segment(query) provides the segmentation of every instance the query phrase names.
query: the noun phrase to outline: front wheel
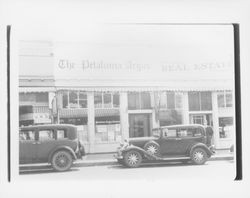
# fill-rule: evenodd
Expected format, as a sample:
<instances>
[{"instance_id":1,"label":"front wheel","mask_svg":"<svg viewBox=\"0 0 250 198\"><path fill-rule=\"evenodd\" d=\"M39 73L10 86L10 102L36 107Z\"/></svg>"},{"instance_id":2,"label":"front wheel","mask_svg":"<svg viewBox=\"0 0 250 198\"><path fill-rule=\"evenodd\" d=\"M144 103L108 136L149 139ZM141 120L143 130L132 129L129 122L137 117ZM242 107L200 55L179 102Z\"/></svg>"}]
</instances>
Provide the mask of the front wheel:
<instances>
[{"instance_id":1,"label":"front wheel","mask_svg":"<svg viewBox=\"0 0 250 198\"><path fill-rule=\"evenodd\" d=\"M132 168L134 168L139 167L142 161L142 157L140 153L138 151L132 150L130 151L129 151L125 154L124 159L124 163L127 167Z\"/></svg>"},{"instance_id":2,"label":"front wheel","mask_svg":"<svg viewBox=\"0 0 250 198\"><path fill-rule=\"evenodd\" d=\"M196 150L195 148L191 154L191 158L193 163L197 165L201 165L205 163L206 162L208 158L207 154L205 150L201 148L196 148Z\"/></svg>"},{"instance_id":3,"label":"front wheel","mask_svg":"<svg viewBox=\"0 0 250 198\"><path fill-rule=\"evenodd\" d=\"M71 168L73 161L72 157L70 153L66 151L59 151L55 152L52 158L51 163L53 168L57 171L66 171Z\"/></svg>"}]
</instances>

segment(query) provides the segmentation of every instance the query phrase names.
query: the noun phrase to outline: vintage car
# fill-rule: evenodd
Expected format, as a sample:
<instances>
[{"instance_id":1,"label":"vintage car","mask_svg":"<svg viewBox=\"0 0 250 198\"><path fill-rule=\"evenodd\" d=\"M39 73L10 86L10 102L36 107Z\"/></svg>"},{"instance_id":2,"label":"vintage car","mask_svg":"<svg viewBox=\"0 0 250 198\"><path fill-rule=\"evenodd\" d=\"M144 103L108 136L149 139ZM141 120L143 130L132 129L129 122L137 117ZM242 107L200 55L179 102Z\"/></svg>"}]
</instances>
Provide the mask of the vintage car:
<instances>
[{"instance_id":1,"label":"vintage car","mask_svg":"<svg viewBox=\"0 0 250 198\"><path fill-rule=\"evenodd\" d=\"M193 124L191 125L177 125L167 126L155 129L152 130L153 136L151 137L146 137L130 138L129 140L125 140L119 147L115 156L119 163L131 168L140 166L141 162L150 162L155 161L159 162L164 161L178 161L187 162L191 161L195 164L201 165L205 163L209 157L214 154L214 146L210 144L213 133L211 126L207 128L201 125Z\"/></svg>"},{"instance_id":2,"label":"vintage car","mask_svg":"<svg viewBox=\"0 0 250 198\"><path fill-rule=\"evenodd\" d=\"M73 161L77 159L82 157L85 153L84 146L78 138L77 132L77 128L73 125L59 124L53 124L49 125L38 125L23 127L20 128L19 135L19 160L20 164L37 163L47 163L51 164L55 171L65 171L71 168Z\"/></svg>"}]
</instances>

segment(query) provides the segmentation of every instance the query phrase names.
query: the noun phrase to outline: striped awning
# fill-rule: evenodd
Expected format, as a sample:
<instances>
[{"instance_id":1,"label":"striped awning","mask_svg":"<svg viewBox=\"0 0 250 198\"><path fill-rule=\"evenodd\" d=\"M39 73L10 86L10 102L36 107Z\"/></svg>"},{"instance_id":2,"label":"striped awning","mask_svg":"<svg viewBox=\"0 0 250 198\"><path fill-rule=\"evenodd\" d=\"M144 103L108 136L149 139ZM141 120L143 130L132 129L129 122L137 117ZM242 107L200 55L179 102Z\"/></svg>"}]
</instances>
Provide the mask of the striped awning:
<instances>
[{"instance_id":1,"label":"striped awning","mask_svg":"<svg viewBox=\"0 0 250 198\"><path fill-rule=\"evenodd\" d=\"M74 118L87 117L88 114L87 109L61 109L60 108L59 113L60 118ZM120 116L119 109L110 108L104 109L95 109L95 117L115 116Z\"/></svg>"},{"instance_id":2,"label":"striped awning","mask_svg":"<svg viewBox=\"0 0 250 198\"><path fill-rule=\"evenodd\" d=\"M39 92L55 92L56 90L56 88L54 87L19 87L19 93L24 93Z\"/></svg>"}]
</instances>

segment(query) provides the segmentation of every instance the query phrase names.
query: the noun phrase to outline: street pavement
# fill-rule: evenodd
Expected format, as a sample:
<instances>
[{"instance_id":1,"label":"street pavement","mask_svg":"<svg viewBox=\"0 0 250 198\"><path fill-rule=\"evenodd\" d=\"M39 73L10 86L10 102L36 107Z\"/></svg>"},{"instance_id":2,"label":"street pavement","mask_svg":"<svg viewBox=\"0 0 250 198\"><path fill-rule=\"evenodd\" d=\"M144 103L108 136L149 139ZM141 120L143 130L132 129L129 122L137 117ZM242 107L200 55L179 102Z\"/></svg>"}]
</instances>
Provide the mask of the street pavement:
<instances>
[{"instance_id":1,"label":"street pavement","mask_svg":"<svg viewBox=\"0 0 250 198\"><path fill-rule=\"evenodd\" d=\"M21 170L20 173L19 179L24 180L40 180L38 181L45 180L79 180L134 180L162 180L195 179L215 180L226 179L232 181L235 177L235 162L232 160L222 160L218 161L209 161L204 165L197 165L177 163L170 162L162 164L149 164L143 165L138 168L127 168L117 163L108 165L98 166L84 166L74 165L70 171L64 172L54 172L50 166L42 166L31 169Z\"/></svg>"}]
</instances>

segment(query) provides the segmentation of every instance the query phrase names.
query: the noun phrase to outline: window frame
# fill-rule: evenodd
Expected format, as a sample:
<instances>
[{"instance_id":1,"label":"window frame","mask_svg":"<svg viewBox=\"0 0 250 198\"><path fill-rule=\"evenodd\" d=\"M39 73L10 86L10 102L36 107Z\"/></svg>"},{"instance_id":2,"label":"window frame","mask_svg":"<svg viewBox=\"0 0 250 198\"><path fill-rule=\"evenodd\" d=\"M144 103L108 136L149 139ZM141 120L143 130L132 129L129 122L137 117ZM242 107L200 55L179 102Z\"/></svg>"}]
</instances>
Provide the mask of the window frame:
<instances>
[{"instance_id":1,"label":"window frame","mask_svg":"<svg viewBox=\"0 0 250 198\"><path fill-rule=\"evenodd\" d=\"M67 92L63 92L62 95L62 104L63 109L86 109L88 108L88 101L86 96L86 99L80 99L80 93L84 93L87 97L87 93L82 91L65 91ZM76 101L77 99L77 107L75 108L70 107L70 92L76 92L77 96ZM80 100L84 100L87 101L86 104L87 104L86 107L81 107L80 104ZM63 103L63 99L65 93L67 99L66 103L67 103L66 107L63 107L64 106Z\"/></svg>"}]
</instances>

